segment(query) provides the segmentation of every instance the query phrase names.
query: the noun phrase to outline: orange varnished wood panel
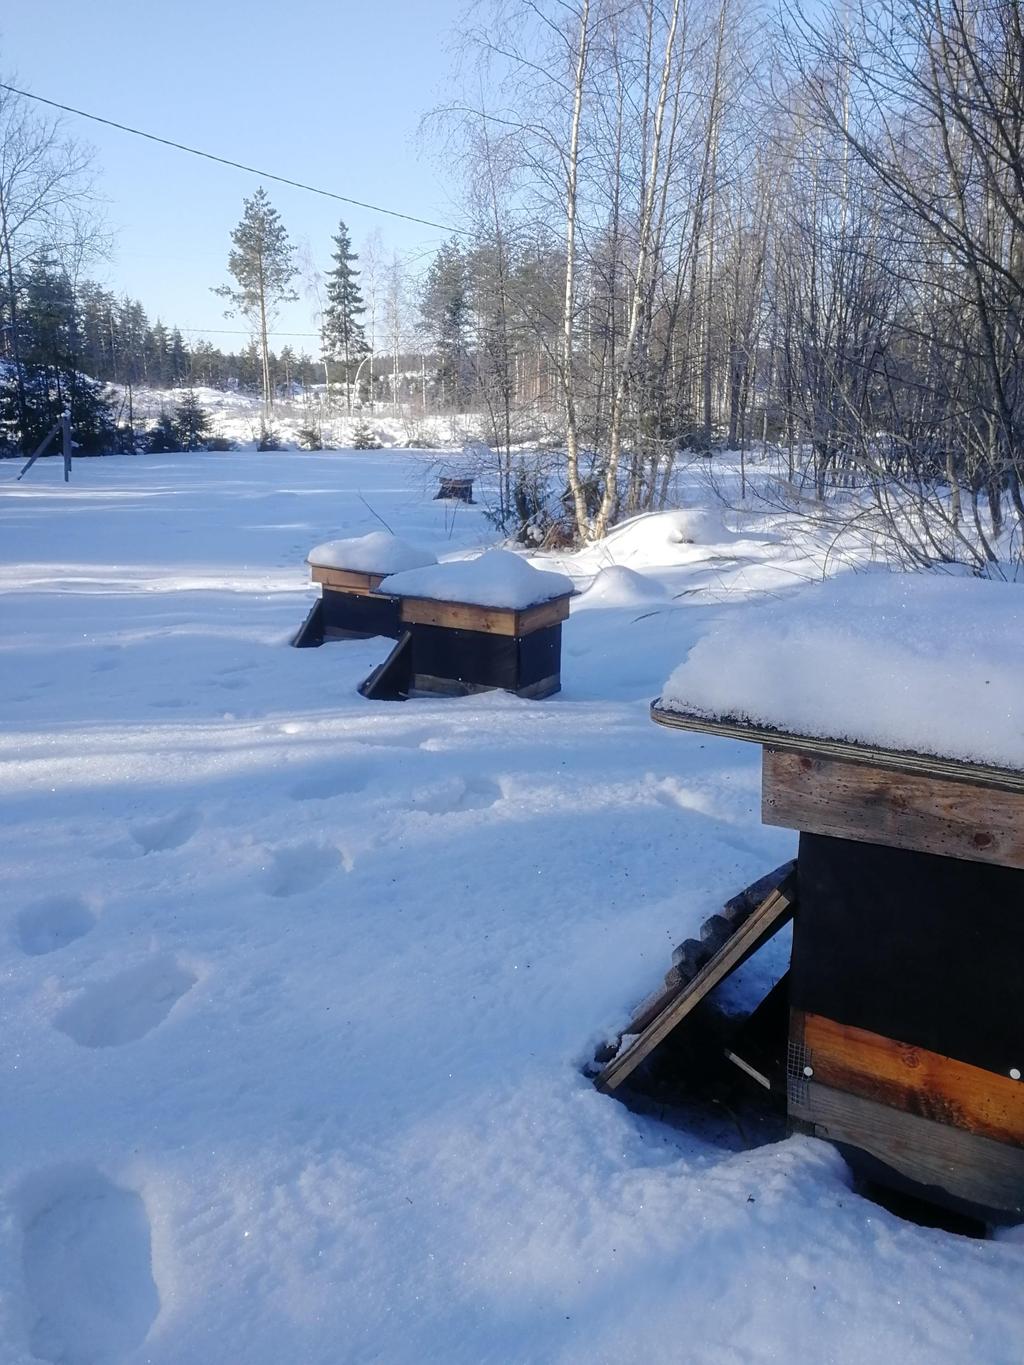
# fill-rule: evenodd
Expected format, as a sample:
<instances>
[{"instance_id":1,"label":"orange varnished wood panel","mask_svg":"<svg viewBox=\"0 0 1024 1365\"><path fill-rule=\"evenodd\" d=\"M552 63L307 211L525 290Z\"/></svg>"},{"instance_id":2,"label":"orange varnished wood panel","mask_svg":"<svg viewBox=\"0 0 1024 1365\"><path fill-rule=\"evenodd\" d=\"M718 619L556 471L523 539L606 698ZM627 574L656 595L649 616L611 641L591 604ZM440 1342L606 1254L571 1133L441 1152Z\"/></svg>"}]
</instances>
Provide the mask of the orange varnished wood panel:
<instances>
[{"instance_id":1,"label":"orange varnished wood panel","mask_svg":"<svg viewBox=\"0 0 1024 1365\"><path fill-rule=\"evenodd\" d=\"M814 1014L794 1012L792 1035L798 1039L802 1031L805 1059L817 1084L867 1098L910 1113L1006 1143L1024 1147L1024 1082Z\"/></svg>"}]
</instances>

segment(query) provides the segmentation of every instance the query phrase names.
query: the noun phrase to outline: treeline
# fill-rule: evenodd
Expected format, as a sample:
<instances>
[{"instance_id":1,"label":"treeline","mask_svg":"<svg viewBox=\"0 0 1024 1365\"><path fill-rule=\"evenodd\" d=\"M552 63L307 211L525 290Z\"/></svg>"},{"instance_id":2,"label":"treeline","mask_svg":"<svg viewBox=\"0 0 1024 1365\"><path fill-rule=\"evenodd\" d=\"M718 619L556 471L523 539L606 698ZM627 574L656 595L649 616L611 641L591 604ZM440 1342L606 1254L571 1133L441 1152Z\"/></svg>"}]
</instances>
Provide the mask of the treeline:
<instances>
[{"instance_id":1,"label":"treeline","mask_svg":"<svg viewBox=\"0 0 1024 1365\"><path fill-rule=\"evenodd\" d=\"M166 388L201 386L259 392L262 368L258 344L253 340L237 351L225 351L205 339L187 340L177 327L165 325L159 318L151 322L141 301L117 295L88 280L77 284L54 259L42 255L15 276L17 333L8 321L0 333L0 357L13 364L15 349L26 363L46 352L48 359L78 366L90 377L105 383ZM308 385L325 379L322 363L286 344L279 352L269 351L270 366L276 387L284 391L293 384Z\"/></svg>"},{"instance_id":2,"label":"treeline","mask_svg":"<svg viewBox=\"0 0 1024 1365\"><path fill-rule=\"evenodd\" d=\"M1010 1L881 0L801 7L786 0L775 18L744 0L501 0L467 39L473 75L466 97L439 112L453 153L462 155L476 233L470 248L452 243L432 271L435 294L427 301L451 386L472 386L484 395L496 439L507 446L533 402L557 407L565 435L567 480L579 537L598 536L620 514L662 505L680 447L780 445L792 477L822 499L852 487L867 491L888 531L911 560L964 560L980 568L1021 547L1024 457L1024 24Z\"/></svg>"}]
</instances>

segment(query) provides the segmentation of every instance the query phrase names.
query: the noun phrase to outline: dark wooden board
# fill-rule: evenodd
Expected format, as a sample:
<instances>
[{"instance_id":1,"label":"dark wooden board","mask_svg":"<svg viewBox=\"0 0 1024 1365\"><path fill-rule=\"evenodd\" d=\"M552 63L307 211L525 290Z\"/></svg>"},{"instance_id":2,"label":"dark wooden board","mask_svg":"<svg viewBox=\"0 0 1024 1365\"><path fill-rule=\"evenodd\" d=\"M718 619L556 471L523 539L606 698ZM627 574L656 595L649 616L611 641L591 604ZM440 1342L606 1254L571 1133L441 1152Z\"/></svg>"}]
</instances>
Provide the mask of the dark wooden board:
<instances>
[{"instance_id":1,"label":"dark wooden board","mask_svg":"<svg viewBox=\"0 0 1024 1365\"><path fill-rule=\"evenodd\" d=\"M1024 869L1024 792L1012 792L926 775L764 746L762 773L762 823L819 834Z\"/></svg>"},{"instance_id":2,"label":"dark wooden board","mask_svg":"<svg viewBox=\"0 0 1024 1365\"><path fill-rule=\"evenodd\" d=\"M778 750L796 750L803 753L867 764L1011 791L1024 791L1024 771L951 759L908 751L896 750L825 737L799 735L727 717L713 718L664 708L660 698L651 703L651 718L663 726L767 745Z\"/></svg>"},{"instance_id":3,"label":"dark wooden board","mask_svg":"<svg viewBox=\"0 0 1024 1365\"><path fill-rule=\"evenodd\" d=\"M794 930L790 997L794 1008L890 1038L1006 1076L1014 1069L1024 1070L1024 1012L1021 1008L1021 973L1024 962L1024 871L805 833L800 836L798 864L799 915Z\"/></svg>"},{"instance_id":4,"label":"dark wooden board","mask_svg":"<svg viewBox=\"0 0 1024 1365\"><path fill-rule=\"evenodd\" d=\"M410 627L412 638L413 673L419 677L467 684L467 690L494 688L518 691L558 678L560 671L561 627L558 623L520 639L507 635L417 624Z\"/></svg>"},{"instance_id":5,"label":"dark wooden board","mask_svg":"<svg viewBox=\"0 0 1024 1365\"><path fill-rule=\"evenodd\" d=\"M412 684L411 649L411 632L406 631L399 639L385 661L376 667L358 688L360 694L370 700L404 700L408 695Z\"/></svg>"},{"instance_id":6,"label":"dark wooden board","mask_svg":"<svg viewBox=\"0 0 1024 1365\"><path fill-rule=\"evenodd\" d=\"M399 599L376 594L362 594L336 590L324 586L322 592L322 617L325 634L335 633L366 637L379 636L396 640L404 631L399 614Z\"/></svg>"},{"instance_id":7,"label":"dark wooden board","mask_svg":"<svg viewBox=\"0 0 1024 1365\"><path fill-rule=\"evenodd\" d=\"M324 625L322 611L323 607L322 598L318 598L311 607L302 625L292 640L292 645L299 648L318 647L324 643Z\"/></svg>"}]
</instances>

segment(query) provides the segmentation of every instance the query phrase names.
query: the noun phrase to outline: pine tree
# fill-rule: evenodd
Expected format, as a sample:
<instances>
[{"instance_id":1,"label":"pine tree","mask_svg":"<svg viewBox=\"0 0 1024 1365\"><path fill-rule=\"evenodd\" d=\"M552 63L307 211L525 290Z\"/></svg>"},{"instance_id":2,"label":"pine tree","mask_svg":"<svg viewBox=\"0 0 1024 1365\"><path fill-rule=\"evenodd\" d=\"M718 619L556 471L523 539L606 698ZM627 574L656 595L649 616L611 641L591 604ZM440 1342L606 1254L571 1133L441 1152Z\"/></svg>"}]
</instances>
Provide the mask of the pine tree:
<instances>
[{"instance_id":1,"label":"pine tree","mask_svg":"<svg viewBox=\"0 0 1024 1365\"><path fill-rule=\"evenodd\" d=\"M212 432L212 425L210 415L200 404L193 389L190 385L180 403L176 406L174 414L174 426L179 448L185 451L193 451L203 449Z\"/></svg>"},{"instance_id":2,"label":"pine tree","mask_svg":"<svg viewBox=\"0 0 1024 1365\"><path fill-rule=\"evenodd\" d=\"M167 329L159 318L148 331L144 345L146 357L145 375L147 382L158 387L164 387L168 382L170 372L169 353L169 337Z\"/></svg>"},{"instance_id":3,"label":"pine tree","mask_svg":"<svg viewBox=\"0 0 1024 1365\"><path fill-rule=\"evenodd\" d=\"M175 327L170 333L168 348L169 379L172 386L176 387L180 385L186 380L189 368L188 363L188 352L179 329Z\"/></svg>"},{"instance_id":4,"label":"pine tree","mask_svg":"<svg viewBox=\"0 0 1024 1365\"><path fill-rule=\"evenodd\" d=\"M232 310L240 311L256 329L259 335L265 424L269 424L273 403L268 336L269 325L279 304L294 301L298 296L289 285L296 272L287 231L261 186L252 198L244 201L243 216L231 235L233 248L229 255L228 268L237 286L224 285L212 291L231 302Z\"/></svg>"},{"instance_id":5,"label":"pine tree","mask_svg":"<svg viewBox=\"0 0 1024 1365\"><path fill-rule=\"evenodd\" d=\"M343 364L347 411L351 413L352 364L369 351L360 319L365 310L358 283L358 273L353 267L358 258L351 250L351 243L346 224L341 220L338 233L333 239L336 249L332 257L335 263L327 275L327 306L324 312L322 331L324 354L326 358L338 360Z\"/></svg>"},{"instance_id":6,"label":"pine tree","mask_svg":"<svg viewBox=\"0 0 1024 1365\"><path fill-rule=\"evenodd\" d=\"M469 336L470 306L469 273L465 255L456 240L452 239L441 246L428 271L421 306L423 319L437 355L437 381L454 409L458 410L466 394L469 374Z\"/></svg>"},{"instance_id":7,"label":"pine tree","mask_svg":"<svg viewBox=\"0 0 1024 1365\"><path fill-rule=\"evenodd\" d=\"M284 383L287 398L292 398L292 386L297 378L297 361L293 348L287 343L282 349L278 358L279 371Z\"/></svg>"}]
</instances>

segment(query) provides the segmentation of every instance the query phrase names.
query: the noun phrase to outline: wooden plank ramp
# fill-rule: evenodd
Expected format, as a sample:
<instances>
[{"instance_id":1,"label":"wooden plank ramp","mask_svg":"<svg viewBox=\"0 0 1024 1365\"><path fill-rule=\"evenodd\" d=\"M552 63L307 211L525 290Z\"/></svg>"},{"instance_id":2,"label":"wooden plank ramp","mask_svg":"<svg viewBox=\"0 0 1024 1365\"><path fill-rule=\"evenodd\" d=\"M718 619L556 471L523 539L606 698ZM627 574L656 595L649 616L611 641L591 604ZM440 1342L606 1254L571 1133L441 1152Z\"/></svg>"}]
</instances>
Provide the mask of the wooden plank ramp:
<instances>
[{"instance_id":1,"label":"wooden plank ramp","mask_svg":"<svg viewBox=\"0 0 1024 1365\"><path fill-rule=\"evenodd\" d=\"M743 921L691 980L667 990L646 1003L631 1027L641 1026L634 1036L628 1030L621 1040L632 1039L601 1069L594 1082L599 1089L609 1092L621 1085L635 1069L692 1011L709 993L780 929L793 916L796 900L796 870L789 870L783 878Z\"/></svg>"}]
</instances>

